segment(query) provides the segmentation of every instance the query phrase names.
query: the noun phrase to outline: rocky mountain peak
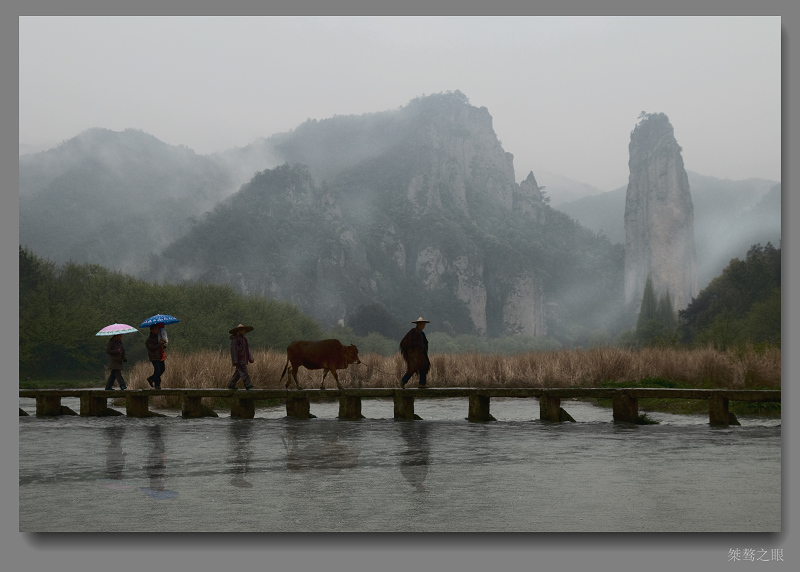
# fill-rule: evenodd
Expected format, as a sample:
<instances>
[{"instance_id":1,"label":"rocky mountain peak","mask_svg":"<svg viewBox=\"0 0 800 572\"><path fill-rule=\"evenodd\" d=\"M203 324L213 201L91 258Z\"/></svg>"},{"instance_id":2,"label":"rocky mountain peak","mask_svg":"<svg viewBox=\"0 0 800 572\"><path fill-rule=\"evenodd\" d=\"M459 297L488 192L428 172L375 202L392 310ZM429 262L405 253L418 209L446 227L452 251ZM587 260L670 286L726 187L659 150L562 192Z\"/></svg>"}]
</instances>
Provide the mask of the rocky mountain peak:
<instances>
[{"instance_id":1,"label":"rocky mountain peak","mask_svg":"<svg viewBox=\"0 0 800 572\"><path fill-rule=\"evenodd\" d=\"M470 189L487 193L506 208L512 208L514 192L516 188L512 154L505 152L493 129L491 116L485 107L478 108L471 105L461 92L456 91L419 98L411 101L405 110L411 129L408 143L418 154L417 169L407 186L407 196L420 213L439 208L452 209L464 214L470 214Z\"/></svg>"},{"instance_id":2,"label":"rocky mountain peak","mask_svg":"<svg viewBox=\"0 0 800 572\"><path fill-rule=\"evenodd\" d=\"M513 196L513 209L518 210L537 222L542 222L544 215L544 203L541 188L538 184L532 170L524 181L521 182Z\"/></svg>"},{"instance_id":3,"label":"rocky mountain peak","mask_svg":"<svg viewBox=\"0 0 800 572\"><path fill-rule=\"evenodd\" d=\"M688 179L681 154L681 147L677 144L672 126L664 113L647 114L643 113L638 124L632 132L629 147L629 182L626 193L625 216L625 299L627 303L635 303L641 300L646 282L650 276L657 295L670 294L675 310L685 308L697 293L697 268L694 232L694 211Z\"/></svg>"}]
</instances>

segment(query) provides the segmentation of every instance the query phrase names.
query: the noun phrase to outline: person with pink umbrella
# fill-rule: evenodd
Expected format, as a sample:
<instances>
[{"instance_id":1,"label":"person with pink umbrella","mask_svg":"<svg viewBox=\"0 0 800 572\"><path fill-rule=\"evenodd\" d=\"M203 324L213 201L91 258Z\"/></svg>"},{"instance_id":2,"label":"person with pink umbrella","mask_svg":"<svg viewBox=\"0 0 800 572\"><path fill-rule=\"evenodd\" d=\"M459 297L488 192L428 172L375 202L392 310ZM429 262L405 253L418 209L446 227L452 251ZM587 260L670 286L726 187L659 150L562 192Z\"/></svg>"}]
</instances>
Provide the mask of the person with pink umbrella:
<instances>
[{"instance_id":1,"label":"person with pink umbrella","mask_svg":"<svg viewBox=\"0 0 800 572\"><path fill-rule=\"evenodd\" d=\"M123 364L127 359L122 341L122 334L127 333L136 332L136 329L126 324L119 324L115 323L100 330L96 335L99 336L111 336L106 348L106 352L109 356L108 366L111 371L106 383L105 390L113 390L114 382L117 382L121 390L126 390L126 384L122 374Z\"/></svg>"}]
</instances>

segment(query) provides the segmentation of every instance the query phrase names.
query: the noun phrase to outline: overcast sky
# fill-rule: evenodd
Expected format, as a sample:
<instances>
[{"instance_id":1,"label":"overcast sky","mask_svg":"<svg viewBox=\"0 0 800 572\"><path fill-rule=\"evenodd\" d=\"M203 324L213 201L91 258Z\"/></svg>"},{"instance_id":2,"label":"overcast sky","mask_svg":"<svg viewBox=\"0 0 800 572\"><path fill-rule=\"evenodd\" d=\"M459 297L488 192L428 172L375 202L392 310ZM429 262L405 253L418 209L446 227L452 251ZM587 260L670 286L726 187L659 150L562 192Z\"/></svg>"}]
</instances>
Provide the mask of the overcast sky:
<instances>
[{"instance_id":1,"label":"overcast sky","mask_svg":"<svg viewBox=\"0 0 800 572\"><path fill-rule=\"evenodd\" d=\"M529 171L556 173L609 191L628 183L628 139L641 111L666 113L670 118L688 170L728 179L763 178L781 181L781 22L779 17L435 17L321 18L21 17L19 21L19 142L28 145L58 144L91 127L140 129L172 145L185 145L203 154L246 145L257 138L292 129L307 119L394 110L420 95L460 89L475 106L488 108L503 149L513 154L517 181L524 179Z\"/></svg>"}]
</instances>

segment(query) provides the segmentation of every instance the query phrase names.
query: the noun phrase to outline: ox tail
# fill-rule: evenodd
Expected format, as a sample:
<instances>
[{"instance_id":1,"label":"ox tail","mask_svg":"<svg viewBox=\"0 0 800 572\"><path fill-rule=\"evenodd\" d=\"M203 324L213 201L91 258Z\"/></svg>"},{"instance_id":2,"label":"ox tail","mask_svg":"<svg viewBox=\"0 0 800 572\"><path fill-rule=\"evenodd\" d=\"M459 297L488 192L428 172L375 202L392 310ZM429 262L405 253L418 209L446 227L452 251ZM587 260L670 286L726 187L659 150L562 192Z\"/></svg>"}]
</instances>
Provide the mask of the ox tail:
<instances>
[{"instance_id":1,"label":"ox tail","mask_svg":"<svg viewBox=\"0 0 800 572\"><path fill-rule=\"evenodd\" d=\"M279 384L282 380L287 371L289 363L289 360L287 356L287 361L283 371L280 379L279 382Z\"/></svg>"}]
</instances>

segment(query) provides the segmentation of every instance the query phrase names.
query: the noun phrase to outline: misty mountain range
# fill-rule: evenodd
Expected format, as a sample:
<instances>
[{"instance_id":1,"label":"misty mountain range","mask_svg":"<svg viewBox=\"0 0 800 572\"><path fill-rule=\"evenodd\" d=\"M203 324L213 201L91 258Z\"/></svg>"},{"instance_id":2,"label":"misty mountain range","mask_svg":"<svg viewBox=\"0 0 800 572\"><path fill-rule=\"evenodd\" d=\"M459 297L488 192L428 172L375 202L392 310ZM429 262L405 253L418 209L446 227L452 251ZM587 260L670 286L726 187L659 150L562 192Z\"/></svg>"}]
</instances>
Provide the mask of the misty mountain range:
<instances>
[{"instance_id":1,"label":"misty mountain range","mask_svg":"<svg viewBox=\"0 0 800 572\"><path fill-rule=\"evenodd\" d=\"M563 202L564 198L595 192L592 186L550 176L545 193L552 200L549 207L532 172L520 185L515 182L512 157L497 140L488 110L473 106L458 92L418 98L397 111L307 121L291 131L255 141L250 146L202 156L183 146L170 146L139 130L90 129L50 150L20 156L20 244L55 262L90 262L152 280L228 282L244 292L289 300L326 325L345 322L359 308L378 303L403 322L425 313L454 333L547 335L607 327L613 308L619 306L624 230L625 188ZM690 173L701 288L734 256L742 257L751 243L780 240L780 183L760 180L727 181Z\"/></svg>"}]
</instances>

